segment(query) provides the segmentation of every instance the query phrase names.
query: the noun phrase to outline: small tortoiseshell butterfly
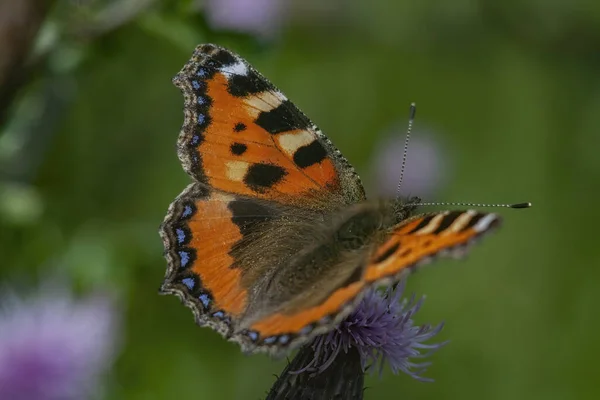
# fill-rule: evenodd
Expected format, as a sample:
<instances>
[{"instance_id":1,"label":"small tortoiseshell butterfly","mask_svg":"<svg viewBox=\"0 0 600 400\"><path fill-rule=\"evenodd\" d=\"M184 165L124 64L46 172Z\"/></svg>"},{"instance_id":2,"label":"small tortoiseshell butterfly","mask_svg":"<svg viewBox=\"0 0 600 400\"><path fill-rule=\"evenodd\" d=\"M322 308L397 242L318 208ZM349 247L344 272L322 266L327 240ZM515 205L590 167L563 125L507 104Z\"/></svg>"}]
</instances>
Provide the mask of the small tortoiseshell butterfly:
<instances>
[{"instance_id":1,"label":"small tortoiseshell butterfly","mask_svg":"<svg viewBox=\"0 0 600 400\"><path fill-rule=\"evenodd\" d=\"M160 231L169 267L160 293L174 293L193 311L197 324L211 327L227 338L240 343L244 351L260 350L281 353L331 329L352 311L366 290L375 286L399 281L405 274L437 255L459 256L474 239L499 225L499 216L471 210L434 212L411 217L419 199L367 200L360 179L352 167L326 136L289 100L273 85L239 56L221 47L206 43L197 47L191 59L172 81L185 94L184 122L178 141L178 154L185 170L194 180L171 204Z\"/></svg>"}]
</instances>

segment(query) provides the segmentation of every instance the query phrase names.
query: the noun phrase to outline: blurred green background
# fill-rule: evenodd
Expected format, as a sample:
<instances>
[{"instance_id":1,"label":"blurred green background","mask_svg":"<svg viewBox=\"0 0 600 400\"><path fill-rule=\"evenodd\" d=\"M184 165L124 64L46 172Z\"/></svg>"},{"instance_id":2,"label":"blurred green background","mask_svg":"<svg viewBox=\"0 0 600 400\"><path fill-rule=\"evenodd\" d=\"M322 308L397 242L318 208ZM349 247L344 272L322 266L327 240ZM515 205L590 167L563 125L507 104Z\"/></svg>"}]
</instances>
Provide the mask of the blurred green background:
<instances>
[{"instance_id":1,"label":"blurred green background","mask_svg":"<svg viewBox=\"0 0 600 400\"><path fill-rule=\"evenodd\" d=\"M391 126L404 126L411 100L418 104L416 132L430 126L445 175L429 201L532 202L534 207L526 211L498 210L505 218L503 228L461 262L443 260L409 279L409 289L428 298L416 321L447 324L437 341L452 341L430 359L434 363L425 375L436 382L420 383L405 375L367 378L366 399L600 399L598 380L600 259L598 234L600 191L600 3L589 1L395 1L245 0L189 1L57 1L50 7L26 0L38 9L35 22L28 23L31 39L19 45L28 55L16 63L16 74L1 81L0 140L0 284L22 286L55 272L67 274L82 292L102 287L117 293L125 317L121 353L105 382L107 399L260 399L286 364L263 355L246 356L211 330L195 326L191 313L175 298L156 295L166 267L157 230L169 204L189 181L177 159L175 145L182 118L182 95L170 82L199 43L212 42L231 48L249 60L316 122L358 170L368 188L376 186L377 144L389 136ZM14 7L15 19L19 2L5 1L4 11ZM394 134L403 141L402 127Z\"/></svg>"}]
</instances>

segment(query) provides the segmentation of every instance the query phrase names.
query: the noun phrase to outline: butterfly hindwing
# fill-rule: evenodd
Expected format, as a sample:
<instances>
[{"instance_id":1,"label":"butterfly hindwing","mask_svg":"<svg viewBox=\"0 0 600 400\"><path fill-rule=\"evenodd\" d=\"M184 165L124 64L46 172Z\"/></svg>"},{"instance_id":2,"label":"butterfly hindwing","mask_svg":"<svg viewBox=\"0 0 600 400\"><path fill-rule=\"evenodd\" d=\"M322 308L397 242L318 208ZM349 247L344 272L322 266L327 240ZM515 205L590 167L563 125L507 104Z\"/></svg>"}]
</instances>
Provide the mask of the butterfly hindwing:
<instances>
[{"instance_id":1,"label":"butterfly hindwing","mask_svg":"<svg viewBox=\"0 0 600 400\"><path fill-rule=\"evenodd\" d=\"M364 190L357 175L341 154L310 120L273 85L244 60L232 52L214 45L206 44L197 47L191 59L174 79L175 85L181 89L185 98L185 118L178 144L180 158L187 172L198 181L207 185L227 192L283 202L323 203L324 199L341 196L348 204L365 199Z\"/></svg>"},{"instance_id":2,"label":"butterfly hindwing","mask_svg":"<svg viewBox=\"0 0 600 400\"><path fill-rule=\"evenodd\" d=\"M199 182L188 186L184 191L171 205L160 231L164 244L168 267L161 293L175 293L186 305L192 309L199 324L211 326L228 337L231 333L231 325L247 308L249 286L244 283L244 271L236 263L235 247L248 241L245 235L256 226L278 216L279 211L267 203L209 188Z\"/></svg>"},{"instance_id":3,"label":"butterfly hindwing","mask_svg":"<svg viewBox=\"0 0 600 400\"><path fill-rule=\"evenodd\" d=\"M243 317L265 310L256 310L256 304L266 305L261 291L268 283L268 279L279 271L278 266L285 268L294 256L313 243L322 226L317 221L317 213L291 206L243 195L227 193L197 182L188 186L171 205L160 230L164 244L168 267L161 290L162 294L176 294L193 312L198 324L210 326L227 338L241 343L244 350L250 351L263 345L264 338L251 329L241 329ZM352 272L341 271L332 271L339 281ZM279 293L282 299L290 299L289 288ZM271 296L270 308L279 306L277 300Z\"/></svg>"}]
</instances>

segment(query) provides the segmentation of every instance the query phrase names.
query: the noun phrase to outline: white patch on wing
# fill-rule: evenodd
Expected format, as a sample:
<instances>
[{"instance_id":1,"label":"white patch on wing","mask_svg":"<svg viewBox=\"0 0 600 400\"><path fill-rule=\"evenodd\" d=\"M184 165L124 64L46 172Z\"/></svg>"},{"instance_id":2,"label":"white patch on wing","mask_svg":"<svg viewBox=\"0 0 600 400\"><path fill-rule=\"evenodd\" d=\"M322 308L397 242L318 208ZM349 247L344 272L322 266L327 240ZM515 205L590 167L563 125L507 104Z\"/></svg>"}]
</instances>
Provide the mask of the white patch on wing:
<instances>
[{"instance_id":1,"label":"white patch on wing","mask_svg":"<svg viewBox=\"0 0 600 400\"><path fill-rule=\"evenodd\" d=\"M450 226L441 233L441 235L447 235L456 233L463 229L477 212L472 210L468 210L460 215Z\"/></svg>"},{"instance_id":2,"label":"white patch on wing","mask_svg":"<svg viewBox=\"0 0 600 400\"><path fill-rule=\"evenodd\" d=\"M446 211L437 215L424 227L415 232L413 234L422 235L430 234L434 231L439 227L441 221L449 212Z\"/></svg>"},{"instance_id":3,"label":"white patch on wing","mask_svg":"<svg viewBox=\"0 0 600 400\"><path fill-rule=\"evenodd\" d=\"M249 167L249 163L242 161L230 161L226 163L227 171L227 176L230 180L238 182L244 181L243 180Z\"/></svg>"},{"instance_id":4,"label":"white patch on wing","mask_svg":"<svg viewBox=\"0 0 600 400\"><path fill-rule=\"evenodd\" d=\"M473 227L474 230L478 232L482 232L488 229L491 223L497 219L497 216L494 214L488 214L476 223Z\"/></svg>"},{"instance_id":5,"label":"white patch on wing","mask_svg":"<svg viewBox=\"0 0 600 400\"><path fill-rule=\"evenodd\" d=\"M315 136L310 132L304 130L296 131L292 133L280 134L275 137L279 145L289 156L293 156L294 154L299 148L310 144L316 140Z\"/></svg>"},{"instance_id":6,"label":"white patch on wing","mask_svg":"<svg viewBox=\"0 0 600 400\"><path fill-rule=\"evenodd\" d=\"M281 93L277 91L268 91L261 92L251 96L245 99L245 103L247 111L253 118L257 118L261 112L268 112L276 108L281 105L281 103L288 99Z\"/></svg>"},{"instance_id":7,"label":"white patch on wing","mask_svg":"<svg viewBox=\"0 0 600 400\"><path fill-rule=\"evenodd\" d=\"M223 66L219 68L220 71L227 75L240 75L245 76L248 72L248 68L246 64L238 60L237 62L231 65Z\"/></svg>"},{"instance_id":8,"label":"white patch on wing","mask_svg":"<svg viewBox=\"0 0 600 400\"><path fill-rule=\"evenodd\" d=\"M213 192L211 195L211 200L216 200L226 202L230 202L234 200L235 198L234 196L226 193L218 192Z\"/></svg>"}]
</instances>

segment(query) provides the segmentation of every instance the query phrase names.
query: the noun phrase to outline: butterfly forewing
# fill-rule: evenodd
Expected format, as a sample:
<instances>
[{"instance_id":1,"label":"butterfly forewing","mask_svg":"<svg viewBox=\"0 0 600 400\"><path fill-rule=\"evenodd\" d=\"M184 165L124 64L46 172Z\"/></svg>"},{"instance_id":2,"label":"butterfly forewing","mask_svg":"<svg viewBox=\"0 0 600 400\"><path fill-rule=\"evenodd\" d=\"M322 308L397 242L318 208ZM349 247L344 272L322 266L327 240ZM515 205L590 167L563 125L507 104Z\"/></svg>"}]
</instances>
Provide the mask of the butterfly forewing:
<instances>
[{"instance_id":1,"label":"butterfly forewing","mask_svg":"<svg viewBox=\"0 0 600 400\"><path fill-rule=\"evenodd\" d=\"M223 48L209 44L198 46L191 59L174 79L175 85L181 89L185 98L185 118L178 144L180 157L187 172L197 180L210 186L227 192L283 202L298 201L323 204L322 200L337 196L349 203L364 200L364 190L357 175L341 154L309 119L272 84L240 57Z\"/></svg>"}]
</instances>

